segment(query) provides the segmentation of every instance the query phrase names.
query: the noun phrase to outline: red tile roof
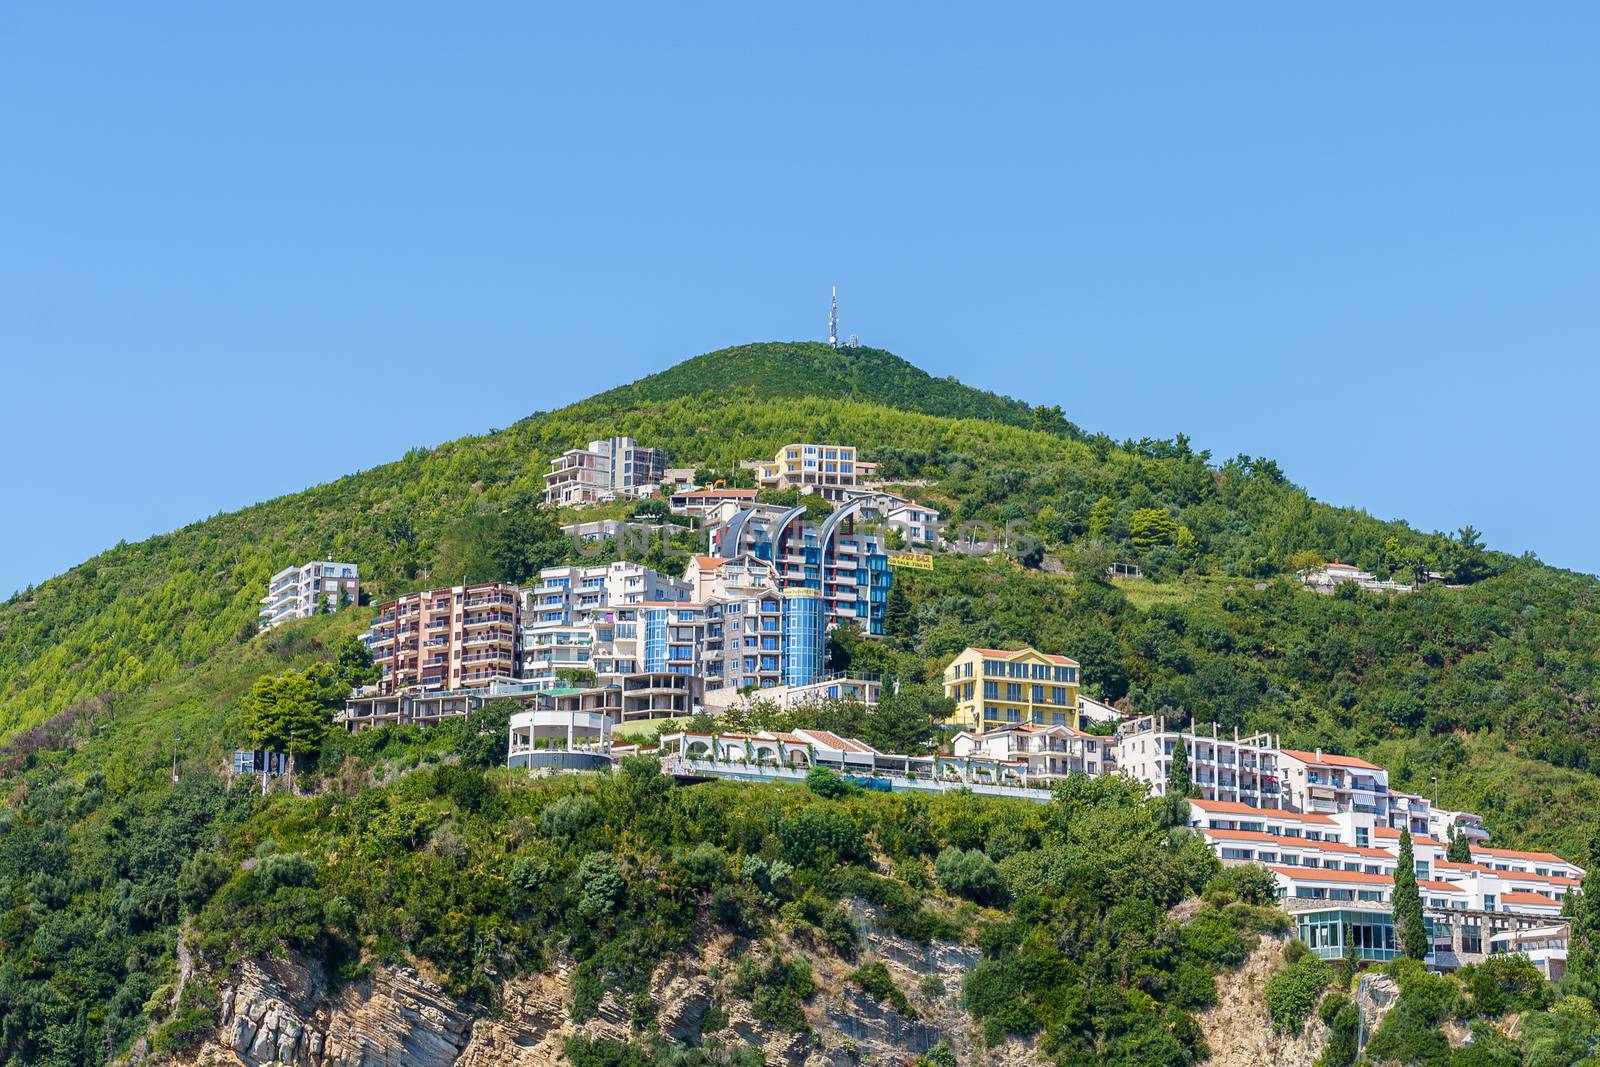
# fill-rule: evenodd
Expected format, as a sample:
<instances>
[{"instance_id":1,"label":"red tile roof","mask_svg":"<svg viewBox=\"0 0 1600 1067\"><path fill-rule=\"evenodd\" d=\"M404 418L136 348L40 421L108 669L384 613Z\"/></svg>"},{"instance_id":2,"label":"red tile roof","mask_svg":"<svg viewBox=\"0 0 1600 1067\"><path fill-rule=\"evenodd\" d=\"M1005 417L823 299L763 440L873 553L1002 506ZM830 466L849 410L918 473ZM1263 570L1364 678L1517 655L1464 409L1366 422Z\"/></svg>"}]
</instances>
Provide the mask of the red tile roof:
<instances>
[{"instance_id":1,"label":"red tile roof","mask_svg":"<svg viewBox=\"0 0 1600 1067\"><path fill-rule=\"evenodd\" d=\"M1459 886L1451 883L1425 879L1418 879L1417 883L1420 888L1438 892L1453 892L1462 893L1466 891Z\"/></svg>"},{"instance_id":2,"label":"red tile roof","mask_svg":"<svg viewBox=\"0 0 1600 1067\"><path fill-rule=\"evenodd\" d=\"M1364 769L1382 772L1383 768L1358 758L1323 752L1320 756L1315 752L1289 749L1282 749L1281 754L1309 764Z\"/></svg>"},{"instance_id":3,"label":"red tile roof","mask_svg":"<svg viewBox=\"0 0 1600 1067\"><path fill-rule=\"evenodd\" d=\"M1522 891L1512 891L1501 894L1500 901L1504 904L1526 906L1539 906L1560 908L1563 904L1553 898L1542 894Z\"/></svg>"},{"instance_id":4,"label":"red tile roof","mask_svg":"<svg viewBox=\"0 0 1600 1067\"><path fill-rule=\"evenodd\" d=\"M1326 816L1315 813L1301 813L1278 809L1263 809L1237 802L1200 799L1191 799L1190 803L1204 811L1225 814L1237 814L1267 817L1304 823L1325 824L1333 824L1334 820Z\"/></svg>"}]
</instances>

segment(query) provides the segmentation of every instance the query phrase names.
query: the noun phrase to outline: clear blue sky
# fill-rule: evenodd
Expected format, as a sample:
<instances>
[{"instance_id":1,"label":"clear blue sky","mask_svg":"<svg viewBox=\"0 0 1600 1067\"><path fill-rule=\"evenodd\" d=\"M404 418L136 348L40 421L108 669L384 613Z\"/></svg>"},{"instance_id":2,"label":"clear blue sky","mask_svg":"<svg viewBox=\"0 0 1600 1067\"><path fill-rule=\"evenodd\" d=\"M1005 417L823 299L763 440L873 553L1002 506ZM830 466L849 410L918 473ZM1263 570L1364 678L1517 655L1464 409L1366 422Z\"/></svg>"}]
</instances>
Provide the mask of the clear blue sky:
<instances>
[{"instance_id":1,"label":"clear blue sky","mask_svg":"<svg viewBox=\"0 0 1600 1067\"><path fill-rule=\"evenodd\" d=\"M0 347L7 521L0 523L0 591L40 581L99 550L398 457L406 448L502 425L728 343L823 337L828 286L840 285L844 328L941 375L1062 407L1083 426L1119 437L1185 432L1217 455L1270 454L1317 497L1442 530L1473 522L1493 546L1600 571L1593 434L1600 383L1600 8L1590 5L1425 4L1307 12L1299 5L1154 5L1128 16L1062 5L526 5L65 4L22 1L0 10Z\"/></svg>"}]
</instances>

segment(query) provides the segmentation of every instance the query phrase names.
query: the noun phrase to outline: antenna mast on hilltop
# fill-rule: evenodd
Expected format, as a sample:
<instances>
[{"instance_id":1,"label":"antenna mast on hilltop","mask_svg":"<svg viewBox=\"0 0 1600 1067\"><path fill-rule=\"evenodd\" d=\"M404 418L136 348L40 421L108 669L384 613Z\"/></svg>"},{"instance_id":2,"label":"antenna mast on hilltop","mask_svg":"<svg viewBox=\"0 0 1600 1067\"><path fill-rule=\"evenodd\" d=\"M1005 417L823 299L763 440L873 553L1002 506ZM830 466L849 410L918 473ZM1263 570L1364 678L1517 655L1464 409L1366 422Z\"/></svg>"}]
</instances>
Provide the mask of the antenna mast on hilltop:
<instances>
[{"instance_id":1,"label":"antenna mast on hilltop","mask_svg":"<svg viewBox=\"0 0 1600 1067\"><path fill-rule=\"evenodd\" d=\"M837 348L839 344L838 339L838 321L837 288L835 285L832 290L832 296L829 320L828 341L830 347Z\"/></svg>"}]
</instances>

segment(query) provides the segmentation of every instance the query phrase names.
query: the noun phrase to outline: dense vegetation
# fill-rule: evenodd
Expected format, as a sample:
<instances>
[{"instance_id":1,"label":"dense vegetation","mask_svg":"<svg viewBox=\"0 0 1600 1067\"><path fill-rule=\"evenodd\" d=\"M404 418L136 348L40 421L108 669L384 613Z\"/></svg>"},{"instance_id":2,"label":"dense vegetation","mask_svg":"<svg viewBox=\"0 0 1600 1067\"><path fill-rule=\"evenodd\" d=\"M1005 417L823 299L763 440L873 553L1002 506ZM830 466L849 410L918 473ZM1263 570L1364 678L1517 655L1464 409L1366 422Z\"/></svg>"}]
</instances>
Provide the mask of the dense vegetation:
<instances>
[{"instance_id":1,"label":"dense vegetation","mask_svg":"<svg viewBox=\"0 0 1600 1067\"><path fill-rule=\"evenodd\" d=\"M177 926L187 919L210 961L287 948L323 958L337 975L407 956L428 960L459 994L492 1003L496 979L573 958L584 1012L605 992L636 998L650 962L681 947L697 914L756 947L728 987L770 1025L794 1025L807 1000L803 950L852 958L860 987L898 1007L840 902L865 898L907 937L975 937L985 960L959 995L991 1039L1029 1034L1059 1062L1189 1063L1198 1053L1191 1011L1207 1002L1214 968L1235 962L1262 926L1258 888L1218 874L1205 851L1166 832L1164 814L1117 783L1076 784L1046 808L866 795L820 779L811 790L670 789L638 768L603 781L536 785L489 769L502 758L504 710L428 732L402 728L305 747L300 796L258 797L254 784L221 778L226 752L326 710L345 640L366 622L365 607L257 635L256 601L271 572L318 555L359 561L369 598L465 578L521 580L577 553L537 501L549 457L589 438L622 432L670 450L675 464L725 471L792 440L849 440L957 522L1013 532L1006 556L941 556L933 573L898 572L883 642L836 634L832 664L893 675L902 691L878 716L833 706L823 724L899 751L924 743L942 706L936 684L947 657L966 645L1034 644L1079 658L1089 693L1144 711L1366 755L1392 768L1394 785L1482 812L1500 843L1529 843L1595 863L1588 829L1600 804L1600 582L1486 550L1470 528L1445 537L1313 501L1267 459L1214 460L1182 439L1127 441L1084 435L1061 414L929 377L885 352L763 344L720 352L505 430L411 452L397 462L100 555L0 607L0 1059L24 1064L98 1063L154 1024L156 1047L181 1047L214 1015L202 983L172 1001ZM1291 582L1293 570L1336 557L1406 581L1433 570L1450 579L1404 595L1310 593ZM574 1063L744 1062L746 1051L664 1049L646 1034L638 1045L569 1047ZM1580 1002L1566 1000L1525 1033L1519 1051L1530 1063L1589 1034ZM655 566L680 566L695 538L681 532L643 557ZM1175 926L1165 909L1195 891L1211 901L1195 921ZM1287 1019L1310 1020L1302 983L1285 994ZM1322 1016L1342 1042L1350 1012L1328 999ZM1106 580L1111 562L1139 564L1144 581ZM795 724L758 706L743 726Z\"/></svg>"},{"instance_id":2,"label":"dense vegetation","mask_svg":"<svg viewBox=\"0 0 1600 1067\"><path fill-rule=\"evenodd\" d=\"M1121 780L1075 781L1048 807L955 794L929 799L862 791L825 776L806 788L749 788L726 783L675 789L651 760L634 760L609 777L534 781L503 769L504 710L493 707L431 730L402 727L328 739L297 783L315 795L259 794L253 777L230 783L195 765L169 783L159 746L139 757L114 719L92 744L125 755L128 777L113 787L80 749L37 748L17 771L0 847L0 1056L17 1064L93 1064L149 1030L155 1049L178 1049L208 1032L217 992L203 972L175 996L174 944L182 921L210 970L255 953L292 952L323 962L336 981L356 978L381 961L423 959L456 995L493 1006L500 980L574 960L575 1018L590 1017L608 991L630 1007L640 1027L637 1046L571 1048L575 1061L672 1053L674 1062L754 1062L738 1049L665 1050L651 1031L645 984L655 962L689 947L699 917L739 940L740 967L718 987L766 1025L803 1032L814 987L807 955L847 960L860 988L909 1016L917 1009L863 950L860 921L844 903L869 901L887 927L911 939L970 939L985 957L961 990L923 991L922 996L960 996L993 1040L1036 1036L1058 1061L1189 1065L1202 1053L1190 1011L1211 1002L1215 970L1238 963L1259 930L1280 928L1282 919L1241 898L1236 872L1224 873L1197 839L1168 835L1162 806ZM339 619L326 619L309 638L249 665L313 676L336 655ZM241 729L251 682L240 673L208 680L228 706L220 730ZM1211 902L1184 926L1167 917L1171 905L1210 886Z\"/></svg>"}]
</instances>

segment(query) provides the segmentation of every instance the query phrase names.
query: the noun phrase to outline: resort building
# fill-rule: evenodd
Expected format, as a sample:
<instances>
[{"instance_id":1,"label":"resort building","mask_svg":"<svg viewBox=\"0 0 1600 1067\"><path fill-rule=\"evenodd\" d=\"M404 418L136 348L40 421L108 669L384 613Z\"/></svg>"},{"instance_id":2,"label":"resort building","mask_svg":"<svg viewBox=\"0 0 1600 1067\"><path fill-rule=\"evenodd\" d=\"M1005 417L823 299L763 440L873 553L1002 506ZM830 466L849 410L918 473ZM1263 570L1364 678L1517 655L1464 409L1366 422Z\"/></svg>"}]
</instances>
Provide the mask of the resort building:
<instances>
[{"instance_id":1,"label":"resort building","mask_svg":"<svg viewBox=\"0 0 1600 1067\"><path fill-rule=\"evenodd\" d=\"M387 695L413 687L450 690L487 686L493 681L514 679L518 673L522 591L510 583L487 583L417 592L381 606L368 634L367 642L380 673L379 690Z\"/></svg>"},{"instance_id":2,"label":"resort building","mask_svg":"<svg viewBox=\"0 0 1600 1067\"><path fill-rule=\"evenodd\" d=\"M1256 807L1275 808L1284 805L1277 738L1264 733L1241 737L1236 729L1231 736L1222 735L1214 723L1208 733L1171 728L1163 716L1146 716L1122 722L1116 733L1116 763L1123 772L1145 783L1154 795L1164 795L1173 753L1180 737L1185 747L1192 783L1204 799L1238 802Z\"/></svg>"},{"instance_id":3,"label":"resort building","mask_svg":"<svg viewBox=\"0 0 1600 1067\"><path fill-rule=\"evenodd\" d=\"M678 528L667 524L629 521L614 519L603 519L564 525L561 528L564 535L576 543L583 544L594 544L608 540L614 540L621 544L645 544L664 535L668 531Z\"/></svg>"},{"instance_id":4,"label":"resort building","mask_svg":"<svg viewBox=\"0 0 1600 1067\"><path fill-rule=\"evenodd\" d=\"M359 577L357 564L331 561L313 561L299 566L286 568L271 577L267 594L260 600L259 627L264 632L291 620L306 618L323 611L332 612L344 605L359 603Z\"/></svg>"},{"instance_id":5,"label":"resort building","mask_svg":"<svg viewBox=\"0 0 1600 1067\"><path fill-rule=\"evenodd\" d=\"M1374 574L1364 571L1353 565L1336 561L1316 568L1299 572L1297 576L1301 583L1318 592L1330 595L1340 584L1353 583L1361 588L1374 591L1409 592L1413 586L1388 580L1378 580Z\"/></svg>"},{"instance_id":6,"label":"resort building","mask_svg":"<svg viewBox=\"0 0 1600 1067\"><path fill-rule=\"evenodd\" d=\"M940 540L941 519L939 511L925 505L914 503L907 503L891 509L883 515L882 521L885 526L899 532L906 544L935 544Z\"/></svg>"},{"instance_id":7,"label":"resort building","mask_svg":"<svg viewBox=\"0 0 1600 1067\"><path fill-rule=\"evenodd\" d=\"M670 511L674 514L706 519L724 504L736 504L736 509L753 505L757 496L757 490L748 488L706 488L681 490L671 494L668 499Z\"/></svg>"},{"instance_id":8,"label":"resort building","mask_svg":"<svg viewBox=\"0 0 1600 1067\"><path fill-rule=\"evenodd\" d=\"M878 704L883 692L883 684L877 676L858 673L841 672L826 674L814 683L792 687L782 684L765 687L754 693L732 687L712 688L708 686L706 700L708 711L721 712L748 700L768 701L780 708L790 709L832 701L846 701L870 706Z\"/></svg>"},{"instance_id":9,"label":"resort building","mask_svg":"<svg viewBox=\"0 0 1600 1067\"><path fill-rule=\"evenodd\" d=\"M623 436L590 441L587 448L569 450L551 462L551 469L545 476L545 503L560 506L578 506L617 499L649 495L662 480L666 465L666 454L663 450L638 446L632 438Z\"/></svg>"},{"instance_id":10,"label":"resort building","mask_svg":"<svg viewBox=\"0 0 1600 1067\"><path fill-rule=\"evenodd\" d=\"M739 510L709 529L710 555L727 558L750 554L775 566L781 589L805 587L821 594L827 629L840 625L856 625L865 636L881 635L891 577L881 538L857 525L861 503L854 501L841 504L824 519L815 523L806 517L806 505L789 508L759 503Z\"/></svg>"},{"instance_id":11,"label":"resort building","mask_svg":"<svg viewBox=\"0 0 1600 1067\"><path fill-rule=\"evenodd\" d=\"M1065 656L1045 654L1031 648L1000 650L969 647L954 658L944 671L944 692L957 706L949 721L976 733L1007 725L1022 724L1078 727L1078 662Z\"/></svg>"},{"instance_id":12,"label":"resort building","mask_svg":"<svg viewBox=\"0 0 1600 1067\"><path fill-rule=\"evenodd\" d=\"M823 444L797 443L780 448L771 462L762 461L756 472L756 481L761 487L782 490L794 488L815 491L828 500L843 499L843 490L857 485L856 449L852 446Z\"/></svg>"}]
</instances>

